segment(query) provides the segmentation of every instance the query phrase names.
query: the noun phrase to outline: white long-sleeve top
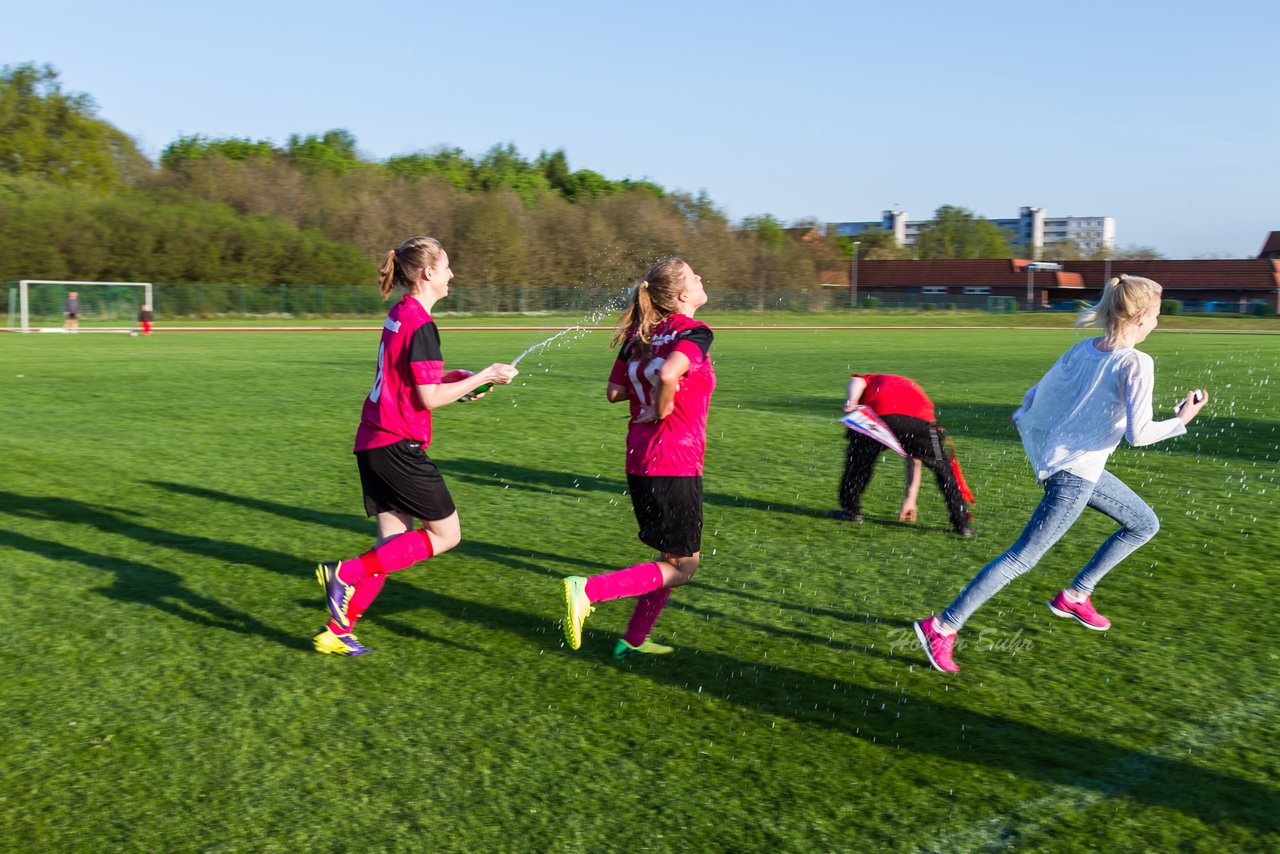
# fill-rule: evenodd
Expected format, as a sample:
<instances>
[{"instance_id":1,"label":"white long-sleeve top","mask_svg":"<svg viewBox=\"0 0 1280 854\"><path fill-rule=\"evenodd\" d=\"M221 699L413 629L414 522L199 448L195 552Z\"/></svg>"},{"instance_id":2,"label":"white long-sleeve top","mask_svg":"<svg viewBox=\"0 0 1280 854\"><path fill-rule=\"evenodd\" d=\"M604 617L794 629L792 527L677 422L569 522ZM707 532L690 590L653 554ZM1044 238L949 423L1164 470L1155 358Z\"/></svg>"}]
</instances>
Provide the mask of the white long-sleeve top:
<instances>
[{"instance_id":1,"label":"white long-sleeve top","mask_svg":"<svg viewBox=\"0 0 1280 854\"><path fill-rule=\"evenodd\" d=\"M1099 337L1082 340L1067 350L1037 384L1028 389L1022 404L1013 417L1038 480L1042 482L1056 472L1064 470L1095 483L1123 436L1131 446L1144 446L1186 433L1186 427L1176 418L1153 422L1154 363L1150 356L1132 347L1108 352L1096 348Z\"/></svg>"}]
</instances>

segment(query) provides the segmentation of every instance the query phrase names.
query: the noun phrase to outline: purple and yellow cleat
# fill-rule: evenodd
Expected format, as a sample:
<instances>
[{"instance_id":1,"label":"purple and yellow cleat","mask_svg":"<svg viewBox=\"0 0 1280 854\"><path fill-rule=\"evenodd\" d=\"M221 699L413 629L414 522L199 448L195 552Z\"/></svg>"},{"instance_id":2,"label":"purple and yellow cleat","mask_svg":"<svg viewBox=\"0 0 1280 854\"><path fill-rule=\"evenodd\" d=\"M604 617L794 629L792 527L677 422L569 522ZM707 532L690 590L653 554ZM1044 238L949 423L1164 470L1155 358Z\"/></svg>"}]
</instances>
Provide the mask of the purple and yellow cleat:
<instances>
[{"instance_id":1,"label":"purple and yellow cleat","mask_svg":"<svg viewBox=\"0 0 1280 854\"><path fill-rule=\"evenodd\" d=\"M354 656L370 653L372 650L362 645L353 634L336 634L327 628L322 632L314 637L314 649L321 653Z\"/></svg>"},{"instance_id":2,"label":"purple and yellow cleat","mask_svg":"<svg viewBox=\"0 0 1280 854\"><path fill-rule=\"evenodd\" d=\"M341 628L350 629L350 620L347 614L350 603L356 587L341 581L338 573L340 562L321 562L316 569L317 582L326 590L326 603L332 619Z\"/></svg>"}]
</instances>

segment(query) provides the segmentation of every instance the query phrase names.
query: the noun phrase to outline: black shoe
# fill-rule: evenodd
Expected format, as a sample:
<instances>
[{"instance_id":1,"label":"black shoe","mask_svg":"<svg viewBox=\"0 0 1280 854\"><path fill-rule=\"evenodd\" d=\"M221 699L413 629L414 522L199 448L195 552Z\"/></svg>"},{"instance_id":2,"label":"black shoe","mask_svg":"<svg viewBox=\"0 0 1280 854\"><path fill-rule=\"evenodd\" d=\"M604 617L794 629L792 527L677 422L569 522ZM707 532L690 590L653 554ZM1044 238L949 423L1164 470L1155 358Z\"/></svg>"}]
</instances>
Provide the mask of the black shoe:
<instances>
[{"instance_id":1,"label":"black shoe","mask_svg":"<svg viewBox=\"0 0 1280 854\"><path fill-rule=\"evenodd\" d=\"M855 523L863 523L863 516L859 513L852 513L842 510L832 510L827 514L828 518Z\"/></svg>"}]
</instances>

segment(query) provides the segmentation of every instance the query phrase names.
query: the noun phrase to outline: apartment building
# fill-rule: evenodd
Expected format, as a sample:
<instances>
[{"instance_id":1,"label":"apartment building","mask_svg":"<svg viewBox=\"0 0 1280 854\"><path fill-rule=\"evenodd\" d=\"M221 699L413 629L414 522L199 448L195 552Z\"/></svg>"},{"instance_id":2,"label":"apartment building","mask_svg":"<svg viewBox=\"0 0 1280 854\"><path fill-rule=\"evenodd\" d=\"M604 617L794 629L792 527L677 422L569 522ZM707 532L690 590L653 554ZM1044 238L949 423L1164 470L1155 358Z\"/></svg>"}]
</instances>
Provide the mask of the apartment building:
<instances>
[{"instance_id":1,"label":"apartment building","mask_svg":"<svg viewBox=\"0 0 1280 854\"><path fill-rule=\"evenodd\" d=\"M1010 233L1010 240L1016 245L1031 248L1033 255L1037 254L1045 245L1066 240L1072 241L1087 255L1105 249L1113 250L1115 246L1115 218L1107 216L1087 216L1047 217L1042 207L1021 207L1018 217L988 220ZM894 235L895 242L903 246L915 246L921 227L931 224L932 220L910 220L906 211L885 210L880 221L831 223L829 227L839 236L854 237L872 227L880 228Z\"/></svg>"}]
</instances>

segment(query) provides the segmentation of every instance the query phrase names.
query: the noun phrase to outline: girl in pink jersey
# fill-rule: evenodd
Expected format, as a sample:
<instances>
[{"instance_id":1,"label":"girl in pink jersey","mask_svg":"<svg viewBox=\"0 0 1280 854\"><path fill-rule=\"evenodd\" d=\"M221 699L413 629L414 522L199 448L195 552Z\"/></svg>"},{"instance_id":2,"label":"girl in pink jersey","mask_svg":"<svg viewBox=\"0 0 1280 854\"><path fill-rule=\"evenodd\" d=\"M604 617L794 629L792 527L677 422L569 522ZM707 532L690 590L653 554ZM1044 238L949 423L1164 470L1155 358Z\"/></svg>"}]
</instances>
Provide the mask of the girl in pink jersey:
<instances>
[{"instance_id":1,"label":"girl in pink jersey","mask_svg":"<svg viewBox=\"0 0 1280 854\"><path fill-rule=\"evenodd\" d=\"M708 300L700 277L680 258L665 258L655 263L634 292L632 304L621 316L613 343L622 345L608 381L606 396L610 403L629 401L631 420L627 436L626 474L641 541L660 552L659 559L590 578L572 576L563 580L565 606L564 633L571 649L581 647L583 624L594 603L623 597L639 597L624 637L616 643L614 658L624 658L637 653L662 654L673 650L647 639L672 589L691 580L699 564L702 521L702 476L709 400L715 385L715 374L708 355L713 336L710 328L693 316Z\"/></svg>"},{"instance_id":2,"label":"girl in pink jersey","mask_svg":"<svg viewBox=\"0 0 1280 854\"><path fill-rule=\"evenodd\" d=\"M366 514L377 517L377 538L374 548L354 559L320 563L315 574L325 589L330 619L324 630L313 639L317 652L356 656L369 652L352 634L355 624L380 591L387 575L455 547L461 540L459 516L438 468L426 453L432 434L432 410L459 400L471 399L483 384L508 384L519 372L511 365L496 363L475 374L457 370L445 375L439 333L429 311L447 293L452 276L448 256L437 239L416 236L390 251L380 272L380 288L385 300L399 287L405 292L383 323L374 384L364 403L354 448L362 484ZM423 528L414 529L414 519L421 520Z\"/></svg>"}]
</instances>

